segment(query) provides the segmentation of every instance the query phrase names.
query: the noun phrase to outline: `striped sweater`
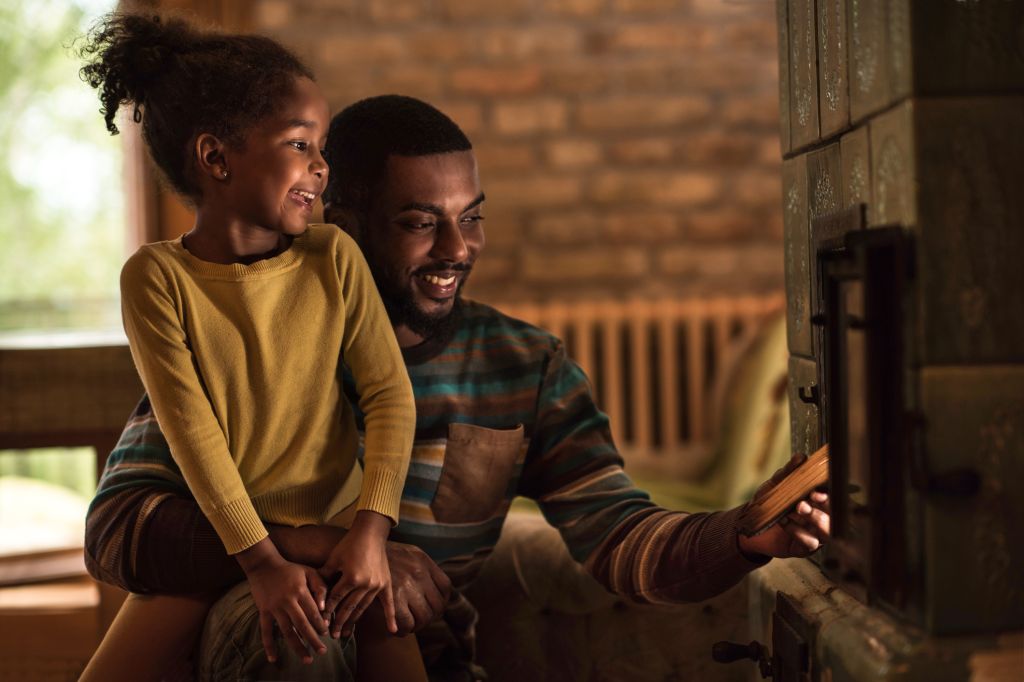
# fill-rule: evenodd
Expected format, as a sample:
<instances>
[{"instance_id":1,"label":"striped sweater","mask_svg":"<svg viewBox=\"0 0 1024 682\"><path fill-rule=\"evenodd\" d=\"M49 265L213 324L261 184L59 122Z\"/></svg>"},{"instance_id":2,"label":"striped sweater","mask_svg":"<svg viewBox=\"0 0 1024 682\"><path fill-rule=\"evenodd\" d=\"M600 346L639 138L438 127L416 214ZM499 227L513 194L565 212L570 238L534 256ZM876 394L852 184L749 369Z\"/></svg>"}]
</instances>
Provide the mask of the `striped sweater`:
<instances>
[{"instance_id":1,"label":"striped sweater","mask_svg":"<svg viewBox=\"0 0 1024 682\"><path fill-rule=\"evenodd\" d=\"M391 539L419 546L450 576L456 588L470 583L494 547L513 498L518 494L536 500L548 522L559 530L573 557L609 590L638 602L664 603L701 600L723 591L759 565L738 551L735 523L739 511L693 514L660 509L628 479L611 437L607 417L596 407L586 376L567 356L562 342L548 333L479 303L465 302L458 327L449 340L403 350L417 407L416 437L400 508L401 523L392 530ZM147 536L147 515L165 499L188 492L144 398L110 456L89 514L87 545L89 566L98 577L139 590L138 576L131 576L139 546L162 539ZM202 555L219 549L199 541L186 554L200 564ZM118 506L139 509L127 520L114 521ZM356 413L358 428L363 431L362 415Z\"/></svg>"}]
</instances>

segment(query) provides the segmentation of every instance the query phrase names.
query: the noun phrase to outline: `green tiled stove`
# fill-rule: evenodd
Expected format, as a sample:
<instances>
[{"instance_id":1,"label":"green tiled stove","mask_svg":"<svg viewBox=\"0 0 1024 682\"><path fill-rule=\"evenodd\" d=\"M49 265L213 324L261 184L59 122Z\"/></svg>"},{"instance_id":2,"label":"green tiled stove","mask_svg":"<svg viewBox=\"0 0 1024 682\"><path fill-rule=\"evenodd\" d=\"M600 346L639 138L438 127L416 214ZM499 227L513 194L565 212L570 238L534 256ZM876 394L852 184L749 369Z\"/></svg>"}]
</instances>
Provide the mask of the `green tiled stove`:
<instances>
[{"instance_id":1,"label":"green tiled stove","mask_svg":"<svg viewBox=\"0 0 1024 682\"><path fill-rule=\"evenodd\" d=\"M1017 0L782 0L778 1L788 324L793 450L810 453L821 443L830 443L834 539L812 559L774 562L752 577L750 614L753 643L726 653L751 656L751 680L768 673L775 681L954 680L1024 680L1024 3Z\"/></svg>"}]
</instances>

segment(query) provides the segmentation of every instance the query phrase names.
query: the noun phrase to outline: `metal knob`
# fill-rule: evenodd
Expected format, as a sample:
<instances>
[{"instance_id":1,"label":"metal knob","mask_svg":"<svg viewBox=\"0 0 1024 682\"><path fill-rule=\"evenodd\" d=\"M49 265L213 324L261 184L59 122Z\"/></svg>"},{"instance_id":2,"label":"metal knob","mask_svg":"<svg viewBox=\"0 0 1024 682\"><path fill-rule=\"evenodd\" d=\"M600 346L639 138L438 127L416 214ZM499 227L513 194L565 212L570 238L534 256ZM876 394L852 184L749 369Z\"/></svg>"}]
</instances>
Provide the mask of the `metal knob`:
<instances>
[{"instance_id":1,"label":"metal knob","mask_svg":"<svg viewBox=\"0 0 1024 682\"><path fill-rule=\"evenodd\" d=\"M747 645L726 641L718 641L712 647L712 659L719 663L730 663L743 660L750 660L758 663L760 673L762 678L768 678L772 677L770 658L770 654L765 646L754 640Z\"/></svg>"}]
</instances>

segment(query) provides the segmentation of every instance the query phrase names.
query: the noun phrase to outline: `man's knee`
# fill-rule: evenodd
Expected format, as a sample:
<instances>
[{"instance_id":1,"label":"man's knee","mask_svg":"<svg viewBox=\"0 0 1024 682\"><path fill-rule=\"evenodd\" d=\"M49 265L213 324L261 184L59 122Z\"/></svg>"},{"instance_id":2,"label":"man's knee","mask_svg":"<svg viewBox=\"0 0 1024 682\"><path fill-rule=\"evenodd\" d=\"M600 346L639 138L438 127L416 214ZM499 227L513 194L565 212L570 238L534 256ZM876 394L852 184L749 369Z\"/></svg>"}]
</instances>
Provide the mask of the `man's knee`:
<instances>
[{"instance_id":1,"label":"man's knee","mask_svg":"<svg viewBox=\"0 0 1024 682\"><path fill-rule=\"evenodd\" d=\"M292 651L279 632L274 633L278 656L277 663L268 663L262 643L259 625L259 615L247 582L243 581L228 591L211 608L201 638L197 669L200 680L322 679L343 680L354 680L355 662L355 644L352 638L337 640L327 637L321 638L328 650L324 655L314 655L313 664L306 664Z\"/></svg>"}]
</instances>

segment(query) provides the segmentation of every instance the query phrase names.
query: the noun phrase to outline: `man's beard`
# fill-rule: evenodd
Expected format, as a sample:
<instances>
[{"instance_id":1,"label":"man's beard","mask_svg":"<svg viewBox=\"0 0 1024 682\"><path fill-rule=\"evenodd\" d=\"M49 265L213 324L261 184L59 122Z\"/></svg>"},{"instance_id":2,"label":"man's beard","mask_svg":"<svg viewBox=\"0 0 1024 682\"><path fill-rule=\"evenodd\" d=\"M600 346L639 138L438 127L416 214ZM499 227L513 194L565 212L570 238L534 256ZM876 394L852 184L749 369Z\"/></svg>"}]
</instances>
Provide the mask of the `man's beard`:
<instances>
[{"instance_id":1,"label":"man's beard","mask_svg":"<svg viewBox=\"0 0 1024 682\"><path fill-rule=\"evenodd\" d=\"M386 269L379 268L371 263L371 270L389 318L394 327L404 326L425 340L439 337L446 338L453 334L459 323L463 306L462 289L468 278L472 265L457 266L452 269L463 274L453 298L452 306L448 311L438 314L429 314L420 309L416 304L411 282L403 289L392 284L397 278L390 277Z\"/></svg>"}]
</instances>

